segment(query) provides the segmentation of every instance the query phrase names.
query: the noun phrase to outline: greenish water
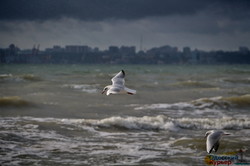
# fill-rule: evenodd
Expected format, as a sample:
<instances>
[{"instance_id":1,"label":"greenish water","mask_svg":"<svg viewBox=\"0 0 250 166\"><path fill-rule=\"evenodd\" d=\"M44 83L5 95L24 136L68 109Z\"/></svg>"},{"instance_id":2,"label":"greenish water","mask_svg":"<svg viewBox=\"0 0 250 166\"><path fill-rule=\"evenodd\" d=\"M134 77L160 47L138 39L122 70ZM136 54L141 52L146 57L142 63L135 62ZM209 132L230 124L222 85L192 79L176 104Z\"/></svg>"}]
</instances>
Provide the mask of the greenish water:
<instances>
[{"instance_id":1,"label":"greenish water","mask_svg":"<svg viewBox=\"0 0 250 166\"><path fill-rule=\"evenodd\" d=\"M0 165L205 165L204 159L207 155L205 148L205 142L204 135L206 131L211 129L226 130L232 135L222 138L218 154L229 152L235 152L241 149L248 149L250 142L250 65L222 65L218 66L192 65L116 65L0 65L0 142ZM107 96L101 94L102 88L111 83L111 78L122 69L126 71L126 86L137 91L137 95L115 95ZM250 160L249 153L244 153L244 158Z\"/></svg>"}]
</instances>

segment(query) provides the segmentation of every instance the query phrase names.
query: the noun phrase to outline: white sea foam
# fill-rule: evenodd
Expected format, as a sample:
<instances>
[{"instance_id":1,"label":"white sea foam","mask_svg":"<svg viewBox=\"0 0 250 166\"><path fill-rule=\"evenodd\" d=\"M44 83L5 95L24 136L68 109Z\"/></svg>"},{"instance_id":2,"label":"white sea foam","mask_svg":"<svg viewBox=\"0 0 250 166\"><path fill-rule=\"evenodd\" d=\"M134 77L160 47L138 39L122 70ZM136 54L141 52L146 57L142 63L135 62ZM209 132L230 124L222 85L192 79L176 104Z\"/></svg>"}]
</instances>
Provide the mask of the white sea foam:
<instances>
[{"instance_id":1,"label":"white sea foam","mask_svg":"<svg viewBox=\"0 0 250 166\"><path fill-rule=\"evenodd\" d=\"M134 109L137 110L203 110L208 108L213 109L226 109L231 106L230 102L223 100L223 98L221 97L214 97L212 98L203 98L195 100L188 102L180 102L171 104L167 103L148 104L144 105L132 105L130 106L135 106Z\"/></svg>"},{"instance_id":2,"label":"white sea foam","mask_svg":"<svg viewBox=\"0 0 250 166\"><path fill-rule=\"evenodd\" d=\"M134 104L128 105L128 106L140 111L147 110L155 110L159 111L158 113L166 115L173 117L181 117L186 116L190 117L191 114L195 117L203 117L205 116L209 118L222 118L226 116L230 116L245 117L241 113L237 114L233 114L233 112L228 110L235 109L240 109L244 107L244 106L248 106L250 102L250 95L243 95L245 96L227 97L220 97L202 98L188 102L180 102L171 104L167 103L148 104L142 105L138 104Z\"/></svg>"},{"instance_id":3,"label":"white sea foam","mask_svg":"<svg viewBox=\"0 0 250 166\"><path fill-rule=\"evenodd\" d=\"M50 122L57 123L63 125L71 125L84 130L87 130L91 132L96 132L95 128L122 128L130 130L163 130L176 131L179 129L191 129L195 130L200 129L250 129L250 118L245 117L237 118L232 117L214 118L172 118L162 115L156 116L131 117L121 117L119 116L115 117L111 117L103 119L69 119L47 118L43 118L23 117L13 118L17 121L21 121L25 120L26 122L33 121L47 123L52 123ZM13 125L9 124L8 119L4 119L6 120L1 120L1 122L6 128L8 125L13 128ZM36 129L38 126L27 124L26 128L29 127L32 129Z\"/></svg>"},{"instance_id":4,"label":"white sea foam","mask_svg":"<svg viewBox=\"0 0 250 166\"><path fill-rule=\"evenodd\" d=\"M80 84L65 84L61 87L66 87L71 88L77 90L79 90L83 92L90 93L97 93L98 89L96 87L97 85Z\"/></svg>"},{"instance_id":5,"label":"white sea foam","mask_svg":"<svg viewBox=\"0 0 250 166\"><path fill-rule=\"evenodd\" d=\"M181 110L189 108L192 108L193 106L194 105L187 103L182 102L178 103L171 104L163 103L153 104L140 106L133 108L136 110L151 109L176 109Z\"/></svg>"},{"instance_id":6,"label":"white sea foam","mask_svg":"<svg viewBox=\"0 0 250 166\"><path fill-rule=\"evenodd\" d=\"M193 130L202 129L250 129L250 118L235 118L231 117L215 118L172 118L161 115L158 116L150 117L151 116L135 117L112 117L99 120L89 119L82 119L71 121L71 123L79 123L83 125L87 125L96 127L113 128L123 128L131 130L161 130L178 131L178 129L195 129Z\"/></svg>"},{"instance_id":7,"label":"white sea foam","mask_svg":"<svg viewBox=\"0 0 250 166\"><path fill-rule=\"evenodd\" d=\"M13 75L11 74L0 74L0 79L3 79L13 77Z\"/></svg>"},{"instance_id":8,"label":"white sea foam","mask_svg":"<svg viewBox=\"0 0 250 166\"><path fill-rule=\"evenodd\" d=\"M172 130L174 131L178 129L176 127L171 120L169 121L165 119L169 119L167 117L158 115L160 116L152 117L147 116L139 117L112 117L100 120L88 120L84 121L84 123L100 127L114 127L130 129L135 130L154 130L165 129Z\"/></svg>"},{"instance_id":9,"label":"white sea foam","mask_svg":"<svg viewBox=\"0 0 250 166\"><path fill-rule=\"evenodd\" d=\"M50 118L20 117L0 117L0 124L4 129L0 131L1 137L0 142L8 155L3 161L11 163L14 157L16 161L20 161L27 156L26 160L33 161L33 157L38 160L50 158L59 165L62 163L70 165L76 164L75 159L79 165L101 165L104 160L107 165L114 165L118 164L129 165L133 165L136 163L148 163L158 165L163 161L166 165L165 157L180 156L185 156L193 158L193 154L197 152L197 149L201 150L205 142L199 141L201 137L195 138L183 135L180 138L175 131L179 129L198 130L217 128L236 129L242 128L246 129L250 128L250 118L222 118L218 119L206 118L172 118L162 115L157 116L129 117L111 117L103 119L72 119ZM97 160L101 161L93 164L93 160ZM158 130L163 130L163 132L158 132ZM171 130L171 132L164 132L167 131Z\"/></svg>"}]
</instances>

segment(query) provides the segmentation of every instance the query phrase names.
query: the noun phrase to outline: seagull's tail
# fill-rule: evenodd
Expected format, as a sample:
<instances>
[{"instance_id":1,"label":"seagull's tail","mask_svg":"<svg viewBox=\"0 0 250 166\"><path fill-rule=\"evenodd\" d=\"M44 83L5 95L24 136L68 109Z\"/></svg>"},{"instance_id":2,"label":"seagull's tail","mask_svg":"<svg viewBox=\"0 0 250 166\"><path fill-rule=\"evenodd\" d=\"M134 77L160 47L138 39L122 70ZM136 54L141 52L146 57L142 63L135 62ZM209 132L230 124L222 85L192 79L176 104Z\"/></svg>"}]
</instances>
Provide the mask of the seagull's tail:
<instances>
[{"instance_id":1,"label":"seagull's tail","mask_svg":"<svg viewBox=\"0 0 250 166\"><path fill-rule=\"evenodd\" d=\"M130 95L136 94L136 90L130 89L126 87L125 86L125 90L128 94L132 94Z\"/></svg>"}]
</instances>

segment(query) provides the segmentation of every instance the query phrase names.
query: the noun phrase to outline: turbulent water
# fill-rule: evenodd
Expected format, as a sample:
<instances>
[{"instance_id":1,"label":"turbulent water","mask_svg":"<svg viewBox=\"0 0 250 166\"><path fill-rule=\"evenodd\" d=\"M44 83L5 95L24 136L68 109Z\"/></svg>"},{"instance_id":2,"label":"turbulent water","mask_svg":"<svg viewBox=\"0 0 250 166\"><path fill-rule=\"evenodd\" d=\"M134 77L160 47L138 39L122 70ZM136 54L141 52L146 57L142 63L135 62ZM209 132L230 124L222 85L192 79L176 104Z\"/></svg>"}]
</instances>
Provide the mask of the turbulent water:
<instances>
[{"instance_id":1,"label":"turbulent water","mask_svg":"<svg viewBox=\"0 0 250 166\"><path fill-rule=\"evenodd\" d=\"M64 65L0 65L0 165L12 166L21 165L121 165L206 165L205 160L207 155L204 136L206 131L214 129L223 130L231 134L222 138L217 154L237 152L243 150L243 159L250 162L250 66L236 66L232 65L218 66L145 65ZM107 96L101 94L103 87L111 83L111 77L122 69L126 71L126 84L129 88L138 90L136 95L115 95Z\"/></svg>"}]
</instances>

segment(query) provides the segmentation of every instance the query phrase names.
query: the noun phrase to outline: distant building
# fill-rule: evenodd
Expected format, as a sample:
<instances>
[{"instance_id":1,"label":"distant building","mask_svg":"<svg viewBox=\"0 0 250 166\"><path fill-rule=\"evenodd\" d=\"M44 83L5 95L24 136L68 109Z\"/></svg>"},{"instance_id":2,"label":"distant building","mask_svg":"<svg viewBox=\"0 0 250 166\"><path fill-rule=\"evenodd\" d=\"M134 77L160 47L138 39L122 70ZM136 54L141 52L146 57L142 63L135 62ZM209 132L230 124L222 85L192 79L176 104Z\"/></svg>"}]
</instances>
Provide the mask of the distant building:
<instances>
[{"instance_id":1,"label":"distant building","mask_svg":"<svg viewBox=\"0 0 250 166\"><path fill-rule=\"evenodd\" d=\"M56 45L54 45L53 48L46 48L45 52L50 53L61 53L65 51L65 49L60 46Z\"/></svg>"},{"instance_id":2,"label":"distant building","mask_svg":"<svg viewBox=\"0 0 250 166\"><path fill-rule=\"evenodd\" d=\"M183 53L187 55L190 55L191 53L191 48L189 47L184 47L183 49Z\"/></svg>"},{"instance_id":3,"label":"distant building","mask_svg":"<svg viewBox=\"0 0 250 166\"><path fill-rule=\"evenodd\" d=\"M240 47L239 48L239 52L245 54L249 53L249 48L247 47L242 46Z\"/></svg>"},{"instance_id":4,"label":"distant building","mask_svg":"<svg viewBox=\"0 0 250 166\"><path fill-rule=\"evenodd\" d=\"M90 52L91 48L87 46L73 45L68 45L65 47L65 51L69 53L86 53Z\"/></svg>"},{"instance_id":5,"label":"distant building","mask_svg":"<svg viewBox=\"0 0 250 166\"><path fill-rule=\"evenodd\" d=\"M10 44L8 50L7 48L9 56L16 56L18 51L19 51L19 48L14 45L15 44Z\"/></svg>"},{"instance_id":6,"label":"distant building","mask_svg":"<svg viewBox=\"0 0 250 166\"><path fill-rule=\"evenodd\" d=\"M120 49L121 54L124 55L128 56L131 55L135 55L136 51L136 47L134 46L129 46L131 47L127 46L122 46Z\"/></svg>"},{"instance_id":7,"label":"distant building","mask_svg":"<svg viewBox=\"0 0 250 166\"><path fill-rule=\"evenodd\" d=\"M168 54L169 55L176 55L178 53L178 49L177 47L173 47L166 45L167 46L162 46L157 48L157 47L151 49L147 51L147 53L155 55L163 54L164 55Z\"/></svg>"},{"instance_id":8,"label":"distant building","mask_svg":"<svg viewBox=\"0 0 250 166\"><path fill-rule=\"evenodd\" d=\"M108 51L110 52L108 53L115 54L119 53L119 48L116 46L110 46Z\"/></svg>"},{"instance_id":9,"label":"distant building","mask_svg":"<svg viewBox=\"0 0 250 166\"><path fill-rule=\"evenodd\" d=\"M52 49L54 53L55 52L63 52L64 50L65 49L60 46L56 45L54 45Z\"/></svg>"}]
</instances>

